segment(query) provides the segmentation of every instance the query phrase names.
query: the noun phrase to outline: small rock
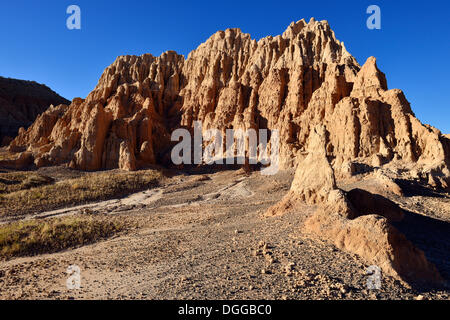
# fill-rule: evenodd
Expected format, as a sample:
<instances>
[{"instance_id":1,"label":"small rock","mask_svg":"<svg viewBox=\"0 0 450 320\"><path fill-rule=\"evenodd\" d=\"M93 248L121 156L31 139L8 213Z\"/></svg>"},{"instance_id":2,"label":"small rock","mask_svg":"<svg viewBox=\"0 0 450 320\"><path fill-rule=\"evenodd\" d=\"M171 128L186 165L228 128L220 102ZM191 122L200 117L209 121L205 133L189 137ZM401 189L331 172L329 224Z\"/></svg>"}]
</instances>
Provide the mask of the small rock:
<instances>
[{"instance_id":1,"label":"small rock","mask_svg":"<svg viewBox=\"0 0 450 320\"><path fill-rule=\"evenodd\" d=\"M261 272L261 274L271 274L271 272L270 271L266 269L262 269Z\"/></svg>"},{"instance_id":2,"label":"small rock","mask_svg":"<svg viewBox=\"0 0 450 320\"><path fill-rule=\"evenodd\" d=\"M285 266L285 270L288 274L289 273L292 271L293 271L295 264L296 263L290 262Z\"/></svg>"},{"instance_id":3,"label":"small rock","mask_svg":"<svg viewBox=\"0 0 450 320\"><path fill-rule=\"evenodd\" d=\"M277 260L276 259L272 257L267 257L266 255L266 260L270 263L268 264L273 264L277 262Z\"/></svg>"},{"instance_id":4,"label":"small rock","mask_svg":"<svg viewBox=\"0 0 450 320\"><path fill-rule=\"evenodd\" d=\"M253 253L254 256L258 256L263 254L262 253L261 250L254 250Z\"/></svg>"}]
</instances>

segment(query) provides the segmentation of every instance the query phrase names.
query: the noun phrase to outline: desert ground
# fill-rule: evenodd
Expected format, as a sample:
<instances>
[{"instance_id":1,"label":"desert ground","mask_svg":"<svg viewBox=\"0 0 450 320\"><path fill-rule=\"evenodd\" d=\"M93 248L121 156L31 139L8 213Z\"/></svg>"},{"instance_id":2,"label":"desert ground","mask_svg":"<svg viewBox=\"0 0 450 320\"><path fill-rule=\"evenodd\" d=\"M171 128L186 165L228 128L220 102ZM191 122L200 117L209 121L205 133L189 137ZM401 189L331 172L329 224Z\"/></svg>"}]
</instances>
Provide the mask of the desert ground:
<instances>
[{"instance_id":1,"label":"desert ground","mask_svg":"<svg viewBox=\"0 0 450 320\"><path fill-rule=\"evenodd\" d=\"M358 256L338 249L332 244L303 233L302 224L315 210L314 206L300 206L285 214L274 217L264 216L267 209L279 201L289 189L294 175L294 170L284 170L273 176L262 176L258 170L248 172L242 169L216 171L212 168L200 168L182 171L154 168L160 175L157 182L139 186L139 190L127 189L125 193L109 194L104 199L92 201L75 199L71 205L52 204L53 210L45 210L39 205L18 205L14 212L5 207L14 192L37 192L42 186L32 186L20 191L2 192L0 236L13 225L33 221L42 222L70 217L87 217L93 221L118 221L122 227L80 243L72 242L56 252L17 250L10 254L3 248L0 265L0 299L344 299L450 299L449 287L421 287L384 276L380 290L369 290L366 285L368 264ZM405 182L401 185L404 195L400 196L390 193L384 194L405 210L405 219L397 226L416 246L424 251L428 260L435 264L443 279L450 280L450 194L426 187ZM23 173L48 177L46 184L56 185L87 175L82 172L61 167L50 167ZM357 187L375 192L379 183L370 173L356 175L350 180L340 182L339 188L345 190ZM67 268L72 265L80 266L81 288L71 290L66 286ZM0 183L7 184L8 179L14 171L0 170ZM118 171L112 170L92 174L113 175ZM81 192L77 186L73 193Z\"/></svg>"}]
</instances>

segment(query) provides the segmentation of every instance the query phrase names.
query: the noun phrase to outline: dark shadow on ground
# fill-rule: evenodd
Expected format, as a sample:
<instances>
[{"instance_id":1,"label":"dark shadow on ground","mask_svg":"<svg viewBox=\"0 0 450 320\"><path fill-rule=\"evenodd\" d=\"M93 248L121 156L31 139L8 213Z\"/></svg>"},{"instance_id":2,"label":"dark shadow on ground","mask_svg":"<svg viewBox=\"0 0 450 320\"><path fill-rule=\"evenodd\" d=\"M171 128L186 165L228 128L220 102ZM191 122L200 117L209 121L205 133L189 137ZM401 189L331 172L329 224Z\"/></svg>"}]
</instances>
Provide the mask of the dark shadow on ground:
<instances>
[{"instance_id":1,"label":"dark shadow on ground","mask_svg":"<svg viewBox=\"0 0 450 320\"><path fill-rule=\"evenodd\" d=\"M392 224L400 231L418 248L424 251L427 259L435 265L442 277L443 277L449 285L450 281L450 223L445 221L429 217L409 211L405 211L404 219L400 222L394 223Z\"/></svg>"},{"instance_id":2,"label":"dark shadow on ground","mask_svg":"<svg viewBox=\"0 0 450 320\"><path fill-rule=\"evenodd\" d=\"M262 163L254 164L249 164L245 165L245 163L249 163L249 158L233 157L235 158L222 159L223 164L219 164L215 163L211 164L190 165L172 166L169 167L170 169L174 169L184 174L194 175L201 174L208 174L226 171L235 171L245 167L248 172L261 170L263 167Z\"/></svg>"},{"instance_id":3,"label":"dark shadow on ground","mask_svg":"<svg viewBox=\"0 0 450 320\"><path fill-rule=\"evenodd\" d=\"M403 192L405 197L420 196L425 196L429 197L442 198L446 196L442 193L431 188L427 185L421 183L417 181L406 180L402 179L396 179L395 182L399 185Z\"/></svg>"}]
</instances>

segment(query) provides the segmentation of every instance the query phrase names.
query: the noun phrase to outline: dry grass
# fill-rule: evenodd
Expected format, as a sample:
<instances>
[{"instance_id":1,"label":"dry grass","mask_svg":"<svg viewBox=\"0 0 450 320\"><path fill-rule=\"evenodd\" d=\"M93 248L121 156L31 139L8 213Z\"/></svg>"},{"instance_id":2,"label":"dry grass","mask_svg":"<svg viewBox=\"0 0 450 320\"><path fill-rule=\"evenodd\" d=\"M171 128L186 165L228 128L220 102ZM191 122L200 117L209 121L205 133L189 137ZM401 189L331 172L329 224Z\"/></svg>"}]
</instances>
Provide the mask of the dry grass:
<instances>
[{"instance_id":1,"label":"dry grass","mask_svg":"<svg viewBox=\"0 0 450 320\"><path fill-rule=\"evenodd\" d=\"M6 150L6 148L5 147L1 147L0 150L0 161L6 160L10 160L15 158L15 155ZM1 140L0 142L1 144Z\"/></svg>"},{"instance_id":2,"label":"dry grass","mask_svg":"<svg viewBox=\"0 0 450 320\"><path fill-rule=\"evenodd\" d=\"M124 196L134 192L140 191L157 186L162 177L161 172L154 170L142 170L144 171L128 172L114 171L90 173L78 178L69 179L56 182L51 178L32 172L24 172L0 173L0 216L15 216L55 209L70 205L83 204L94 201L105 200Z\"/></svg>"},{"instance_id":3,"label":"dry grass","mask_svg":"<svg viewBox=\"0 0 450 320\"><path fill-rule=\"evenodd\" d=\"M53 183L55 180L47 176L31 172L13 172L9 173L0 173L0 194L6 194L18 191L37 187Z\"/></svg>"},{"instance_id":4,"label":"dry grass","mask_svg":"<svg viewBox=\"0 0 450 320\"><path fill-rule=\"evenodd\" d=\"M41 220L20 221L0 226L0 260L6 260L14 257L23 256L27 256L60 251L64 249L85 245L111 236L123 230L127 227L127 223L123 220L113 217L73 216L69 217Z\"/></svg>"}]
</instances>

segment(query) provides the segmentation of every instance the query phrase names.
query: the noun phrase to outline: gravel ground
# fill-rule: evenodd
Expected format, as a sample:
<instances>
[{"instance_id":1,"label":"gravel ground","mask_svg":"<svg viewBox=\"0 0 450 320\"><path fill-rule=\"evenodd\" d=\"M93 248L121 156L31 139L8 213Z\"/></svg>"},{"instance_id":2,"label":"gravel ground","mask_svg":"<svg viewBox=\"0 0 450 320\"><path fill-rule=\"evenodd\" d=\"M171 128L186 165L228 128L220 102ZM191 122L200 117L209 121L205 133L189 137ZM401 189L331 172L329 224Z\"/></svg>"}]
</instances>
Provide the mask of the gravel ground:
<instances>
[{"instance_id":1,"label":"gravel ground","mask_svg":"<svg viewBox=\"0 0 450 320\"><path fill-rule=\"evenodd\" d=\"M340 251L330 244L309 238L301 232L302 223L315 209L305 206L280 217L264 218L263 214L268 207L279 201L289 188L293 171L283 171L275 176L265 177L254 171L249 177L242 171L224 171L210 174L175 175L159 188L146 191L121 199L89 205L89 214L121 215L138 220L139 228L102 242L57 253L16 259L0 263L0 299L449 299L450 290L427 290L408 287L394 279L383 276L381 290L370 290L366 288L368 265L357 256ZM428 211L438 211L439 215L431 220L441 223L443 233L448 230L448 208L448 200L422 197L402 199L402 206L414 213L419 205L426 205ZM67 267L75 264L81 269L81 289L70 290L66 288ZM42 217L85 212L86 208L78 207L57 212L41 213ZM444 260L439 266L446 273L449 256L444 246L435 256ZM447 245L434 238L434 246ZM427 236L421 233L422 240ZM439 206L440 211L432 209ZM434 232L426 228L426 232Z\"/></svg>"}]
</instances>

